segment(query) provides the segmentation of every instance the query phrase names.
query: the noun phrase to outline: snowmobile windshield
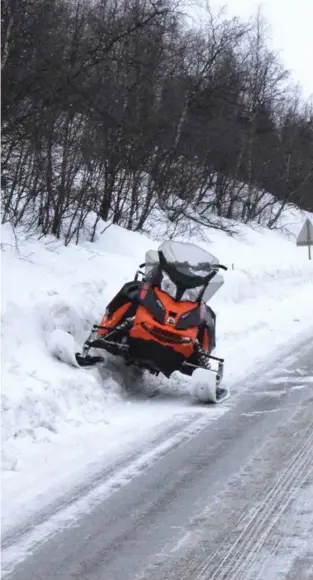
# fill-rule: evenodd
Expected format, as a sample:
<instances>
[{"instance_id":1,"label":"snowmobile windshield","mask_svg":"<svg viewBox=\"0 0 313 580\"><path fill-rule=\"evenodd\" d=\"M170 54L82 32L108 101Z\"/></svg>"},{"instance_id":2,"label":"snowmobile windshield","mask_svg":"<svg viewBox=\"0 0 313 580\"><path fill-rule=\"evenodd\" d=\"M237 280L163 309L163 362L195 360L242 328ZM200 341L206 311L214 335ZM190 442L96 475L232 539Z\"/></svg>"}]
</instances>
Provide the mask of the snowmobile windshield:
<instances>
[{"instance_id":1,"label":"snowmobile windshield","mask_svg":"<svg viewBox=\"0 0 313 580\"><path fill-rule=\"evenodd\" d=\"M213 255L192 243L188 243L171 241L165 241L160 245L159 250L163 255L167 263L171 264L181 273L192 278L197 277L205 278L211 271L212 264L218 264L219 260Z\"/></svg>"},{"instance_id":2,"label":"snowmobile windshield","mask_svg":"<svg viewBox=\"0 0 313 580\"><path fill-rule=\"evenodd\" d=\"M160 285L161 290L165 292L175 300L177 296L177 287L175 283L170 278L167 273L163 273ZM184 290L180 298L183 301L187 301L196 302L198 297L203 290L203 286L199 286L197 287L188 289L184 289Z\"/></svg>"},{"instance_id":3,"label":"snowmobile windshield","mask_svg":"<svg viewBox=\"0 0 313 580\"><path fill-rule=\"evenodd\" d=\"M220 287L224 282L221 274L215 274L208 283L208 278L213 271L211 265L219 263L218 259L208 252L191 243L187 243L171 241L166 241L161 244L158 252L152 251L147 252L146 259L146 274L149 278L154 277L155 273L159 271L160 277L156 283L173 298L181 300L189 300L195 302L201 297L206 303Z\"/></svg>"}]
</instances>

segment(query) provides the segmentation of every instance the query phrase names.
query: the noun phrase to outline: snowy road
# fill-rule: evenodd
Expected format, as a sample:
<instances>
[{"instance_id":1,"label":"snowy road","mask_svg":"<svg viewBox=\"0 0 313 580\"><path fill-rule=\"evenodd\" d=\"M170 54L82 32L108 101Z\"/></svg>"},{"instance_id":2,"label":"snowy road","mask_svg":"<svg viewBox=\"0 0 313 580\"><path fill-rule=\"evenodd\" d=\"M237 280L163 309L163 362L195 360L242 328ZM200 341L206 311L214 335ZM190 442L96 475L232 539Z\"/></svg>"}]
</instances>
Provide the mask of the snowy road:
<instances>
[{"instance_id":1,"label":"snowy road","mask_svg":"<svg viewBox=\"0 0 313 580\"><path fill-rule=\"evenodd\" d=\"M34 518L32 522L3 537L3 578L14 580L133 580L258 580L311 580L313 574L313 344L301 347L296 356L280 361L275 370L246 378L251 384L244 396L236 396L240 388L234 389L228 410L213 422L207 422L211 409L197 407L151 440L148 447L139 448L116 464L104 469L85 485Z\"/></svg>"}]
</instances>

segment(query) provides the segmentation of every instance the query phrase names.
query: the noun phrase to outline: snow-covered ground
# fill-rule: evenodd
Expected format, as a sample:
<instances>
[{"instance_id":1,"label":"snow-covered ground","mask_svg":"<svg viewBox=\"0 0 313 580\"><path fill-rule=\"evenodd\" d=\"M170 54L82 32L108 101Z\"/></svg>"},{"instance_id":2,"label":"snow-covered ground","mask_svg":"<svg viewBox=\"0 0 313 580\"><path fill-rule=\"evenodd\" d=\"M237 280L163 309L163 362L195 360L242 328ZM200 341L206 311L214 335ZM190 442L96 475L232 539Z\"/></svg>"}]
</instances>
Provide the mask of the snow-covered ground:
<instances>
[{"instance_id":1,"label":"snow-covered ground","mask_svg":"<svg viewBox=\"0 0 313 580\"><path fill-rule=\"evenodd\" d=\"M187 407L188 379L177 375L169 381L147 377L143 393L138 398L129 396L129 376L111 366L101 371L73 369L51 357L51 338L56 328L73 334L79 348L93 323L99 320L107 303L124 282L132 278L147 249L158 247L158 241L113 225L104 230L104 224L99 224L96 240L66 247L52 237L39 240L5 224L2 228L2 451L3 493L8 505L26 503L25 488L30 496L41 477L43 489L73 472L103 453L118 454L123 447L132 445L135 439L146 438L163 422L169 421ZM231 386L268 357L273 357L288 344L312 336L313 320L313 262L308 261L306 248L296 248L295 238L306 216L293 209L284 218L288 232L272 232L259 227L238 226L238 236L232 238L221 232L210 230L200 232L192 240L210 251L230 268L224 275L225 284L213 298L211 304L217 314L217 353L226 358L225 385ZM165 391L162 401L150 398L156 386ZM227 411L227 403L225 408L208 409L212 419ZM242 384L242 391L253 386ZM24 495L18 496L23 485Z\"/></svg>"}]
</instances>

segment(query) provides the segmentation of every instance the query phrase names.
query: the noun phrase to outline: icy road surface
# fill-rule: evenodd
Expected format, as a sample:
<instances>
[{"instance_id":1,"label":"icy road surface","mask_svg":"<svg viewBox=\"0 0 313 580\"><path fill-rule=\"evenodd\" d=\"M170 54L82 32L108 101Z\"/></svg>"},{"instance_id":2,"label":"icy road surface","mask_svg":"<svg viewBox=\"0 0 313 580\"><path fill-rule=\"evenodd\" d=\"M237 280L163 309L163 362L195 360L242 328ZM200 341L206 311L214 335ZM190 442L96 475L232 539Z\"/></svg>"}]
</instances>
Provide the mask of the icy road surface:
<instances>
[{"instance_id":1,"label":"icy road surface","mask_svg":"<svg viewBox=\"0 0 313 580\"><path fill-rule=\"evenodd\" d=\"M207 423L212 408L196 406L147 444L100 472L83 486L35 516L32 521L3 535L3 578L18 580L267 580L313 580L313 345L306 344L293 356L280 362L261 376L246 377L251 384L245 395L237 396L235 388L226 412L215 421Z\"/></svg>"}]
</instances>

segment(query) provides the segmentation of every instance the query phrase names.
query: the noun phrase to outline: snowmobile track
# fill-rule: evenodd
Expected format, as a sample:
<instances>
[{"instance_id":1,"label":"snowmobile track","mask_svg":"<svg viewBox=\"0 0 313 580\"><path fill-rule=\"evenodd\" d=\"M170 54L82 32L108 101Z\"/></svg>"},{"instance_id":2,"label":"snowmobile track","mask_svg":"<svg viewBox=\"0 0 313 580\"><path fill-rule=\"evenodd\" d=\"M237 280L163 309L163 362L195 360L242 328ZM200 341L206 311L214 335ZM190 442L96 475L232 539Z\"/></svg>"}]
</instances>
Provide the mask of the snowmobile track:
<instances>
[{"instance_id":1,"label":"snowmobile track","mask_svg":"<svg viewBox=\"0 0 313 580\"><path fill-rule=\"evenodd\" d=\"M286 551L293 550L298 530L285 532L282 523L287 513L292 518L296 528L297 500L308 486L308 495L313 487L313 422L312 418L313 400L305 408L301 407L294 411L288 422L279 428L235 478L229 482L218 503L190 526L189 547L165 562L160 561L140 578L147 580L160 580L161 578L187 580L255 580L287 578L280 573L282 560L286 560ZM313 515L307 523L307 532L301 532L306 537L313 531ZM273 563L278 563L278 573L272 575ZM313 559L313 551L303 556ZM313 567L311 576L302 576L307 580L313 578ZM225 533L221 536L221 524ZM278 440L279 445L274 452Z\"/></svg>"}]
</instances>

